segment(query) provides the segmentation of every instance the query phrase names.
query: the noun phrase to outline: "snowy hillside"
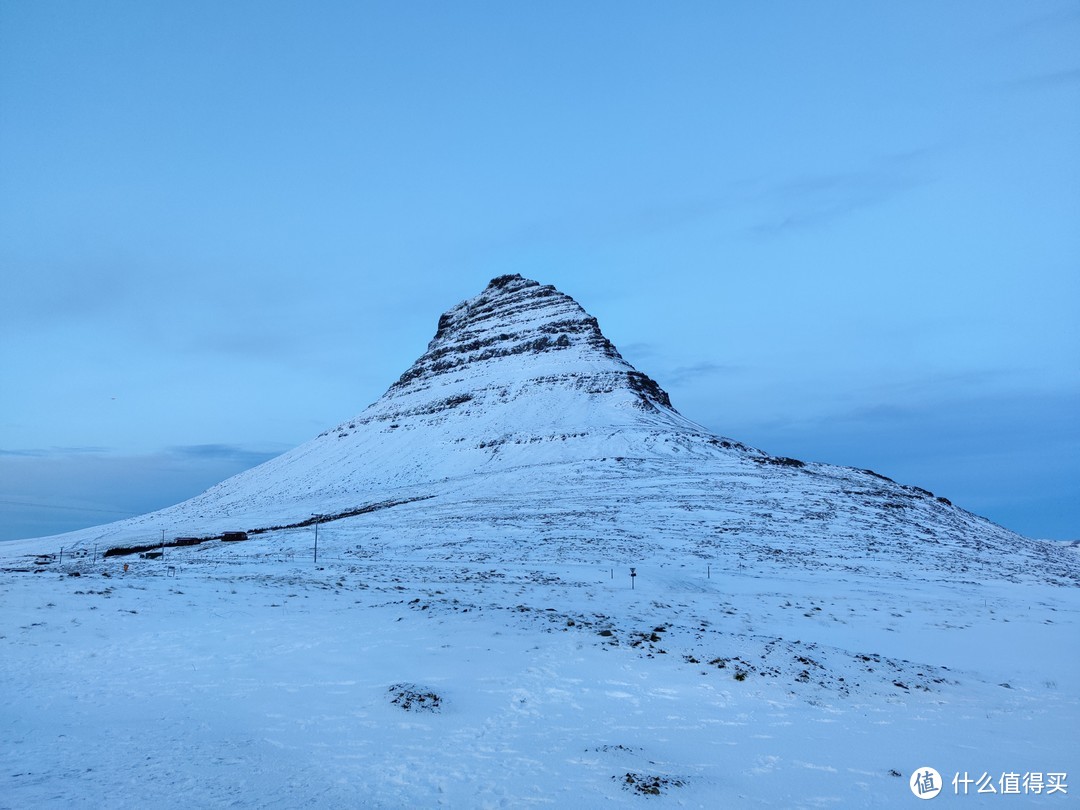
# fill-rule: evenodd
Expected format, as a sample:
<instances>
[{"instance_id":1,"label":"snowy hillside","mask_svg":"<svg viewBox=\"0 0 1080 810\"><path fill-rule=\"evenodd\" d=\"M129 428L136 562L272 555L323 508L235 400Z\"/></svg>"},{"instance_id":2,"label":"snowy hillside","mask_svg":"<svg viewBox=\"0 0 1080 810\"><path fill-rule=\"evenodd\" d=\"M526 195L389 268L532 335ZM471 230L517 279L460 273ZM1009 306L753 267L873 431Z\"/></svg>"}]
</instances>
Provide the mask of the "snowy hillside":
<instances>
[{"instance_id":1,"label":"snowy hillside","mask_svg":"<svg viewBox=\"0 0 1080 810\"><path fill-rule=\"evenodd\" d=\"M1069 803L1068 790L1030 790L1036 772L1052 783L1074 766L1080 708L1080 549L1021 537L927 492L867 471L776 457L707 431L679 414L657 384L625 362L586 312L567 295L517 276L505 276L443 315L428 349L379 400L355 417L292 451L161 512L81 532L0 546L0 683L5 695L0 736L8 767L0 777L0 806L500 807L540 804L573 807L660 802L681 806L890 806L915 801L907 782L917 767L997 779L1013 772L1030 777L1015 801L1053 807ZM107 549L154 544L163 537L189 545L102 558ZM220 534L242 529L249 541L223 544Z\"/></svg>"}]
</instances>

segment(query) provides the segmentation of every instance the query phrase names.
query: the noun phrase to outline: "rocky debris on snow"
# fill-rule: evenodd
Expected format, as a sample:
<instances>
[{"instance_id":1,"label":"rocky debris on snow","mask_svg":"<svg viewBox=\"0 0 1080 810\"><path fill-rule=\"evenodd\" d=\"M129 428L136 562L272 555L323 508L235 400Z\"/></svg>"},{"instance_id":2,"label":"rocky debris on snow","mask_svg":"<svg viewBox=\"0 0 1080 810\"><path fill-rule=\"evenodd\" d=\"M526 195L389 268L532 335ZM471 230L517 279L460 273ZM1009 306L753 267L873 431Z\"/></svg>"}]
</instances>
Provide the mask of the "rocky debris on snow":
<instances>
[{"instance_id":1,"label":"rocky debris on snow","mask_svg":"<svg viewBox=\"0 0 1080 810\"><path fill-rule=\"evenodd\" d=\"M684 780L666 776L648 775L632 772L628 772L621 776L612 776L613 780L621 782L624 789L643 795L660 795L666 792L672 787L680 787L686 784Z\"/></svg>"},{"instance_id":2,"label":"rocky debris on snow","mask_svg":"<svg viewBox=\"0 0 1080 810\"><path fill-rule=\"evenodd\" d=\"M390 686L388 691L391 696L391 703L399 707L405 711L435 713L441 712L443 700L441 696L431 690L408 683L398 683Z\"/></svg>"}]
</instances>

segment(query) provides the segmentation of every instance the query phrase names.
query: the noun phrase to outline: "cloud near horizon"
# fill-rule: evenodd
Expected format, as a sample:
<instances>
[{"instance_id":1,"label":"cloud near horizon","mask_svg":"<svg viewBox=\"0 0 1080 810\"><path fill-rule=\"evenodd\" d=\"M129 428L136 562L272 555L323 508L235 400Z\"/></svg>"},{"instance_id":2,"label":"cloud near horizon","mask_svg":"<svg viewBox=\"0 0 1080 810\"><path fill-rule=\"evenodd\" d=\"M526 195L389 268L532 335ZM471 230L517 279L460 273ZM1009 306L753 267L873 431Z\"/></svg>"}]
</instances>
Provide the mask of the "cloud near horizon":
<instances>
[{"instance_id":1,"label":"cloud near horizon","mask_svg":"<svg viewBox=\"0 0 1080 810\"><path fill-rule=\"evenodd\" d=\"M193 497L225 479L276 456L280 451L269 451L224 444L183 445L140 455L108 452L67 452L71 448L56 448L0 454L0 489L5 495L0 501L0 541L57 534L155 511Z\"/></svg>"},{"instance_id":2,"label":"cloud near horizon","mask_svg":"<svg viewBox=\"0 0 1080 810\"><path fill-rule=\"evenodd\" d=\"M755 420L746 415L741 425L725 424L719 431L773 454L873 470L903 483L917 485L949 498L956 504L1026 536L1070 540L1080 537L1080 527L1071 521L1070 503L1075 500L1075 482L1080 479L1080 427L1074 414L1080 412L1080 393L1072 391L1038 393L988 392L965 396L959 387L948 398L925 402L916 397L836 405L812 418ZM1031 446L1054 448L1036 459L1030 455ZM694 418L713 429L720 427L708 419Z\"/></svg>"}]
</instances>

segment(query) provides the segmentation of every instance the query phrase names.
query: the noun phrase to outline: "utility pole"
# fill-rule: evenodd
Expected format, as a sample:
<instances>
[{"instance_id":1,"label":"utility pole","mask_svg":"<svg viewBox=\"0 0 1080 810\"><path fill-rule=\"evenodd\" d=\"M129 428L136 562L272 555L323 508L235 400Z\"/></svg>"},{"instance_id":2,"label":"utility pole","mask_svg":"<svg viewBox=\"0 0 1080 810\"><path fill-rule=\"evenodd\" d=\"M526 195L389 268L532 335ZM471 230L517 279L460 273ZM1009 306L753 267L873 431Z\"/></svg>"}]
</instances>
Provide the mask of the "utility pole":
<instances>
[{"instance_id":1,"label":"utility pole","mask_svg":"<svg viewBox=\"0 0 1080 810\"><path fill-rule=\"evenodd\" d=\"M318 533L319 521L322 516L316 515L315 518L315 530L314 553L314 562L317 563L318 537Z\"/></svg>"}]
</instances>

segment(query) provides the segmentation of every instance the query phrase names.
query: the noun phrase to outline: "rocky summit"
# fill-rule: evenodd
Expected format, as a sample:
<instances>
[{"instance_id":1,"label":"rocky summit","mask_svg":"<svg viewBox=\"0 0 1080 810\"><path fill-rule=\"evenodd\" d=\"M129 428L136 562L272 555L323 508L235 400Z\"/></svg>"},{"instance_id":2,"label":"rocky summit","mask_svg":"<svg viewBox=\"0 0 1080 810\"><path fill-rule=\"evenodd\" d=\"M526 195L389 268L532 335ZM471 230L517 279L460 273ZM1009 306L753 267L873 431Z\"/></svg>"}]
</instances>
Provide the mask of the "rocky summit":
<instances>
[{"instance_id":1,"label":"rocky summit","mask_svg":"<svg viewBox=\"0 0 1080 810\"><path fill-rule=\"evenodd\" d=\"M594 394L628 390L637 394L636 405L646 409L672 406L668 397L652 380L632 368L603 334L596 319L585 312L573 299L551 287L512 274L495 278L481 295L460 304L440 317L438 329L425 354L411 366L380 402L395 403L399 397L433 389L439 391L453 379L466 382L468 397L482 396L489 390L503 391L502 383L522 376L537 385L565 387ZM371 418L393 419L397 415L392 411ZM523 356L524 362L501 362ZM536 355L554 355L543 360Z\"/></svg>"}]
</instances>

